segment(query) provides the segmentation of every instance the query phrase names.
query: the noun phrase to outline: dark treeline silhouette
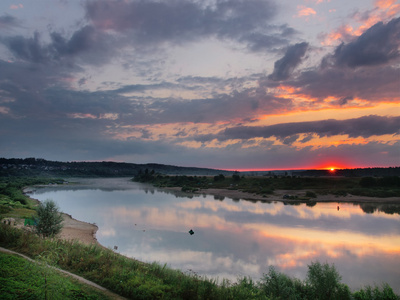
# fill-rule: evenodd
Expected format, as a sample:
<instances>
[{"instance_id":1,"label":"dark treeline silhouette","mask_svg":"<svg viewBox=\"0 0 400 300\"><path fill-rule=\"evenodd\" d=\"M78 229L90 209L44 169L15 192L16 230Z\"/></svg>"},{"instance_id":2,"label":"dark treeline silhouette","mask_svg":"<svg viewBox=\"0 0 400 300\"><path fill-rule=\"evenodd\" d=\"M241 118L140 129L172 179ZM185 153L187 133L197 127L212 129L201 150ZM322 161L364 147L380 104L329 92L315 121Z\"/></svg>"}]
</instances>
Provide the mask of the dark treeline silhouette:
<instances>
[{"instance_id":1,"label":"dark treeline silhouette","mask_svg":"<svg viewBox=\"0 0 400 300\"><path fill-rule=\"evenodd\" d=\"M190 167L183 167L151 163L147 164L140 164L116 162L105 161L99 162L71 162L51 161L40 158L27 158L23 159L17 158L0 158L0 177L19 176L38 176L45 177L58 176L69 177L73 176L80 177L115 177L134 176L140 172L144 172L147 168L159 173L173 175L181 175L185 174L200 175L214 175L222 173L231 174L232 172L213 169Z\"/></svg>"},{"instance_id":2,"label":"dark treeline silhouette","mask_svg":"<svg viewBox=\"0 0 400 300\"><path fill-rule=\"evenodd\" d=\"M140 172L145 172L146 169L153 170L157 173L168 175L179 175L218 176L222 174L226 176L247 174L248 172L243 173L207 168L185 167L152 163L144 164L105 161L99 162L72 162L52 161L41 158L0 158L0 176L71 176L94 177L111 177L134 176ZM310 170L285 172L279 171L283 174L290 174L293 176L305 176L318 177L323 176L368 177L400 176L400 167L391 167L387 168L367 168L345 169L337 169L333 172L329 170ZM268 175L268 173L274 174L266 171L259 174L260 175Z\"/></svg>"},{"instance_id":3,"label":"dark treeline silhouette","mask_svg":"<svg viewBox=\"0 0 400 300\"><path fill-rule=\"evenodd\" d=\"M389 167L385 168L379 167L374 168L365 168L343 169L335 169L334 171L328 170L315 170L293 171L291 175L298 176L317 176L315 177L324 176L333 176L356 177L375 177L396 176L400 176L400 167Z\"/></svg>"}]
</instances>

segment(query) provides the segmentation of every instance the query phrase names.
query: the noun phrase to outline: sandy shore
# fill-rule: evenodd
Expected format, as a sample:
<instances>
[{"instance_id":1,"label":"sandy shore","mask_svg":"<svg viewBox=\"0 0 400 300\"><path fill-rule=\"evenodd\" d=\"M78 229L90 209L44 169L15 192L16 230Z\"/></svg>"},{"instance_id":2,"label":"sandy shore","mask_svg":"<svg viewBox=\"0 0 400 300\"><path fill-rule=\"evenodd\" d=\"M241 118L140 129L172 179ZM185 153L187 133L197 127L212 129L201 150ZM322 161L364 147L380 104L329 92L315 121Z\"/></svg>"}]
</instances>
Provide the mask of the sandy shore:
<instances>
[{"instance_id":1,"label":"sandy shore","mask_svg":"<svg viewBox=\"0 0 400 300\"><path fill-rule=\"evenodd\" d=\"M61 239L78 241L85 244L99 244L96 238L96 233L98 229L97 225L88 223L74 219L70 215L63 213L63 219L64 217L63 225L64 225L61 232L59 236Z\"/></svg>"}]
</instances>

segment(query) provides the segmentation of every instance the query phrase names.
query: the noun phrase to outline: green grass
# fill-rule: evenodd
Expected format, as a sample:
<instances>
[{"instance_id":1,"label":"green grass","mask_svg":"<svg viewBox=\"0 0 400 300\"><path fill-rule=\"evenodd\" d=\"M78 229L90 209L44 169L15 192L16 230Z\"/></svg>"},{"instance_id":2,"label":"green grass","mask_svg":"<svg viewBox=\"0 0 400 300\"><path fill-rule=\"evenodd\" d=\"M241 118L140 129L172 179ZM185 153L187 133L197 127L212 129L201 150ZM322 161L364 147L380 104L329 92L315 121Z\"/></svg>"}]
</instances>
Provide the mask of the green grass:
<instances>
[{"instance_id":1,"label":"green grass","mask_svg":"<svg viewBox=\"0 0 400 300\"><path fill-rule=\"evenodd\" d=\"M352 299L357 295L358 299L381 299L372 297L376 294L386 295L387 299L400 299L387 284L382 287L367 287L352 294L346 284L340 282L341 278L333 266L316 262L309 265L309 270L305 281L290 277L271 268L259 282L246 277L239 278L236 283L232 283L227 280L218 281L193 274L187 274L156 263L145 263L119 255L111 250L97 245L84 245L79 243L55 239L43 239L31 233L0 223L0 245L17 251L36 259L80 275L122 296L132 299L305 299ZM83 287L77 287L72 284L61 285L63 280L56 276L51 269L34 264L29 264L9 255L1 255L1 269L5 269L0 276L1 288L17 295L22 291L27 290L33 293L43 293L43 284L50 291L63 291L69 294L71 298L86 293ZM92 299L90 294L78 299ZM22 295L19 299L29 299ZM15 269L12 265L19 265ZM47 278L47 284L43 278Z\"/></svg>"},{"instance_id":2,"label":"green grass","mask_svg":"<svg viewBox=\"0 0 400 300\"><path fill-rule=\"evenodd\" d=\"M105 296L102 292L87 286L70 277L63 274L45 265L32 262L20 257L0 252L0 298L3 299L111 299Z\"/></svg>"}]
</instances>

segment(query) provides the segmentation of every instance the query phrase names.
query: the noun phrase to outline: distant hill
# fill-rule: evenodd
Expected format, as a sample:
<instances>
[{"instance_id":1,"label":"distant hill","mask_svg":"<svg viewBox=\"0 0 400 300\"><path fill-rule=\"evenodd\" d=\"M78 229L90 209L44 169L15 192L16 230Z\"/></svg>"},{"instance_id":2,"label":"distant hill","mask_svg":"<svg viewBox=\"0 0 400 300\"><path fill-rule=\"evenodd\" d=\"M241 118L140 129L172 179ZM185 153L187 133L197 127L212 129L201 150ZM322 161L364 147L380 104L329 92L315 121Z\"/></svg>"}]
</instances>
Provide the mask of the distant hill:
<instances>
[{"instance_id":1,"label":"distant hill","mask_svg":"<svg viewBox=\"0 0 400 300\"><path fill-rule=\"evenodd\" d=\"M116 177L135 176L138 172L147 170L168 175L195 175L199 176L223 174L226 175L232 174L234 172L214 169L190 167L183 167L168 165L150 163L146 164L122 163L105 161L101 162L70 162L50 161L40 158L27 158L23 159L15 158L8 159L4 158L0 158L0 177L19 176L56 177Z\"/></svg>"},{"instance_id":2,"label":"distant hill","mask_svg":"<svg viewBox=\"0 0 400 300\"><path fill-rule=\"evenodd\" d=\"M143 164L126 163L105 161L99 162L69 162L51 161L40 158L27 158L23 159L17 158L0 158L0 177L23 176L48 177L126 177L137 175L140 171L144 172L146 170L167 175L176 175L213 176L221 174L228 176L232 175L236 172L217 169L190 167L184 167L151 163ZM400 176L400 167L391 167L387 168L367 168L345 169L338 169L333 172L326 170L301 170L240 172L241 175L250 176L332 176L359 177L363 177L370 176L374 177L395 176Z\"/></svg>"}]
</instances>

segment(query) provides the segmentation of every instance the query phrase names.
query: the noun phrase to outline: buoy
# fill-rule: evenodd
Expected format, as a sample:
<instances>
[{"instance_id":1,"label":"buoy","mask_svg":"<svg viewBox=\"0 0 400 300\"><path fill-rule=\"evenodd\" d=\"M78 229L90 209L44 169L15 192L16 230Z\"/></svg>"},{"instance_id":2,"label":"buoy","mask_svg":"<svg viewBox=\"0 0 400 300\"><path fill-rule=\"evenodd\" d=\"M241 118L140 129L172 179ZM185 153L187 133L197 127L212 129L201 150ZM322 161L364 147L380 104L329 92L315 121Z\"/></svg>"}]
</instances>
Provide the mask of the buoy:
<instances>
[{"instance_id":1,"label":"buoy","mask_svg":"<svg viewBox=\"0 0 400 300\"><path fill-rule=\"evenodd\" d=\"M189 234L192 235L194 234L194 232L191 228L191 230L189 230Z\"/></svg>"}]
</instances>

